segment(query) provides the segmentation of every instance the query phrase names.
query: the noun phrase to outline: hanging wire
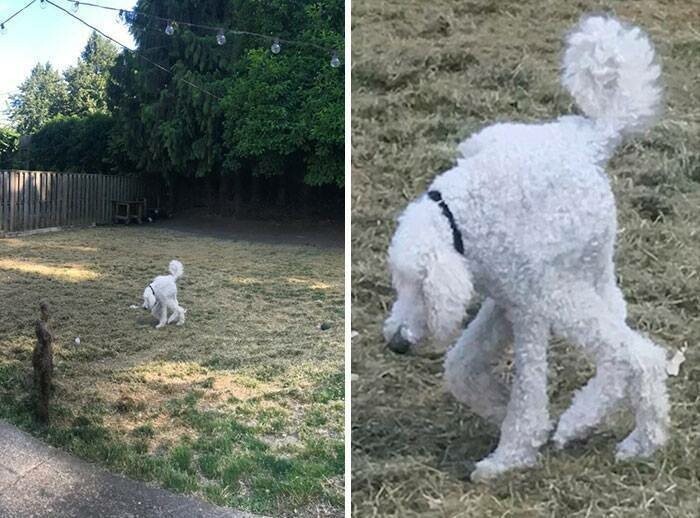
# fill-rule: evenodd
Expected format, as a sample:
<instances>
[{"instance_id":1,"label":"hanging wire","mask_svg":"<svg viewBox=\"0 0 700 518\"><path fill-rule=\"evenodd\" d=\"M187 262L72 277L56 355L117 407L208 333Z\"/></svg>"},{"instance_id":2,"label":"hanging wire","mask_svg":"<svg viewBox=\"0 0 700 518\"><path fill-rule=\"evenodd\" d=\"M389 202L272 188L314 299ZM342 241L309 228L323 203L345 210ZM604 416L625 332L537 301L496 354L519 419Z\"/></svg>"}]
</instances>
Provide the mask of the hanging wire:
<instances>
[{"instance_id":1,"label":"hanging wire","mask_svg":"<svg viewBox=\"0 0 700 518\"><path fill-rule=\"evenodd\" d=\"M4 25L22 12L37 1L38 0L32 0L23 7L1 22L0 23L3 27L4 29Z\"/></svg>"},{"instance_id":2,"label":"hanging wire","mask_svg":"<svg viewBox=\"0 0 700 518\"><path fill-rule=\"evenodd\" d=\"M163 71L186 84L220 101L223 99L205 88L181 77L177 77L173 74L172 70L148 58L141 52L135 49L132 49L85 21L75 14L60 6L50 0L43 0L47 3L67 14L111 41L133 54L138 56L155 67Z\"/></svg>"},{"instance_id":3,"label":"hanging wire","mask_svg":"<svg viewBox=\"0 0 700 518\"><path fill-rule=\"evenodd\" d=\"M244 35L264 39L270 41L292 45L303 46L314 48L328 52L334 52L336 49L301 40L284 39L277 37L255 32L239 30L231 28L226 30L220 26L214 26L181 21L170 18L162 17L134 10L128 10L87 2L75 2L72 0L62 0L65 2L103 9L118 12L120 17L129 23L128 19L135 20L137 16L155 20L166 23L166 29L176 26L182 26L191 27L209 30L216 32L217 34L226 32L238 35ZM169 35L173 33L168 32Z\"/></svg>"}]
</instances>

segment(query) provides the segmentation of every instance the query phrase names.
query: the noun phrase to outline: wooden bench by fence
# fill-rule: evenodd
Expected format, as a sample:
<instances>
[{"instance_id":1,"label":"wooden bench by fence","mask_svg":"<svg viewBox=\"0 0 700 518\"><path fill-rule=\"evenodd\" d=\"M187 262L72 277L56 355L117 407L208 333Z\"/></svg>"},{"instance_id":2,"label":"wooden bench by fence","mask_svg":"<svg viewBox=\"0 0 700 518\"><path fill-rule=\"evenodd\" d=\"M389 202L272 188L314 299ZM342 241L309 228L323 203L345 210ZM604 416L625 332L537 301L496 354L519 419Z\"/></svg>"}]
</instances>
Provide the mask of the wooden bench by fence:
<instances>
[{"instance_id":1,"label":"wooden bench by fence","mask_svg":"<svg viewBox=\"0 0 700 518\"><path fill-rule=\"evenodd\" d=\"M133 222L140 224L143 222L146 209L146 204L145 200L127 201L117 200L113 200L113 221L116 223L122 223L129 224Z\"/></svg>"},{"instance_id":2,"label":"wooden bench by fence","mask_svg":"<svg viewBox=\"0 0 700 518\"><path fill-rule=\"evenodd\" d=\"M113 200L135 200L144 198L144 189L142 183L135 177L89 174L24 171L0 171L0 236L74 226L86 226L111 223L113 219Z\"/></svg>"}]
</instances>

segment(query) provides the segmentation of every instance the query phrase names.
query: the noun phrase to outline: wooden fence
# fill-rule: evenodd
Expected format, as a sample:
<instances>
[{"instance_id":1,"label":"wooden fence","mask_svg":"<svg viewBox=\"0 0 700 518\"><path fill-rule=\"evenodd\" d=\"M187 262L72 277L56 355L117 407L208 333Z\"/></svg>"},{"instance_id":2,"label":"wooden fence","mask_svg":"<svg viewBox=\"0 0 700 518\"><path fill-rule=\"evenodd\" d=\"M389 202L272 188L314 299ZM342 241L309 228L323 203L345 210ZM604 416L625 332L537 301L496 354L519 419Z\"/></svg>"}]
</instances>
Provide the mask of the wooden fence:
<instances>
[{"instance_id":1,"label":"wooden fence","mask_svg":"<svg viewBox=\"0 0 700 518\"><path fill-rule=\"evenodd\" d=\"M56 228L111 223L113 216L112 200L135 200L144 198L144 188L139 180L131 177L94 174L61 173L28 171L0 171L0 236Z\"/></svg>"}]
</instances>

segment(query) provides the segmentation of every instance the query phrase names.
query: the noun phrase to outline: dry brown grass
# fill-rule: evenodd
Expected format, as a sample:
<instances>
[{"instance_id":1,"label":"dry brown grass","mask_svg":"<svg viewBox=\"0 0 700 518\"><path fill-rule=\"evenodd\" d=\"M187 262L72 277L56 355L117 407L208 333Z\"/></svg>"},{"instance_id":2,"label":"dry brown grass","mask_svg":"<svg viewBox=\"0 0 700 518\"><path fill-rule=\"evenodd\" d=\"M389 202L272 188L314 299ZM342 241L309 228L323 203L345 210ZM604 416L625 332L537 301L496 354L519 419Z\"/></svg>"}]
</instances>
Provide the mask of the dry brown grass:
<instances>
[{"instance_id":1,"label":"dry brown grass","mask_svg":"<svg viewBox=\"0 0 700 518\"><path fill-rule=\"evenodd\" d=\"M616 2L413 0L353 1L353 229L353 329L359 333L353 340L353 511L356 516L511 516L524 517L645 516L696 517L700 508L700 245L698 230L700 215L700 3L669 1ZM664 65L669 107L661 123L647 135L621 147L609 167L619 206L620 231L617 261L621 283L628 300L631 322L670 350L689 346L679 377L671 379L673 435L668 447L649 462L614 464L613 447L629 428L629 417L622 415L587 442L557 453L545 448L539 469L511 474L485 486L468 482L469 465L491 451L497 440L497 431L458 405L442 388L442 351L427 349L413 356L399 357L384 349L379 329L393 296L384 258L396 215L433 177L452 163L457 141L486 124L500 120L532 121L572 112L571 100L560 89L557 77L562 35L584 11L610 10L645 27L652 35ZM555 413L564 409L573 391L591 375L591 366L566 344L556 343L552 352L550 390Z\"/></svg>"},{"instance_id":2,"label":"dry brown grass","mask_svg":"<svg viewBox=\"0 0 700 518\"><path fill-rule=\"evenodd\" d=\"M0 240L0 415L59 446L136 477L150 479L177 491L196 492L215 503L278 515L304 508L309 515L317 508L328 514L340 514L343 452L343 251L339 248L257 244L198 236L149 227L108 227ZM37 428L32 421L26 385L39 301L49 302L57 344L52 426L47 429ZM156 330L150 314L140 308L143 287L157 274L165 273L170 259L177 258L185 265L185 276L178 282L180 303L187 309L187 324ZM320 330L321 323L331 324L329 330Z\"/></svg>"}]
</instances>

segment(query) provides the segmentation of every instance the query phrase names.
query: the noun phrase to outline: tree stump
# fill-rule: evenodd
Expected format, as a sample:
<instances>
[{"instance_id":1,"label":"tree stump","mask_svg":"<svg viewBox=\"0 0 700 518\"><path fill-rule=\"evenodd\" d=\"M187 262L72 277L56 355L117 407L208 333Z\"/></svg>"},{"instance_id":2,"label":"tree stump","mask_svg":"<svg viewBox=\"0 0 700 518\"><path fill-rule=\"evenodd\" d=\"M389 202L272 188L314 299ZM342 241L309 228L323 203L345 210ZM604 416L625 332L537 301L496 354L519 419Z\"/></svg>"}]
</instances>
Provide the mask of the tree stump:
<instances>
[{"instance_id":1,"label":"tree stump","mask_svg":"<svg viewBox=\"0 0 700 518\"><path fill-rule=\"evenodd\" d=\"M36 323L35 329L37 338L37 343L34 349L33 354L32 361L34 373L34 382L37 392L37 401L36 414L38 421L46 425L49 420L49 401L51 388L53 369L53 336L48 325L49 315L49 310L46 303L41 303L40 306L41 317Z\"/></svg>"}]
</instances>

